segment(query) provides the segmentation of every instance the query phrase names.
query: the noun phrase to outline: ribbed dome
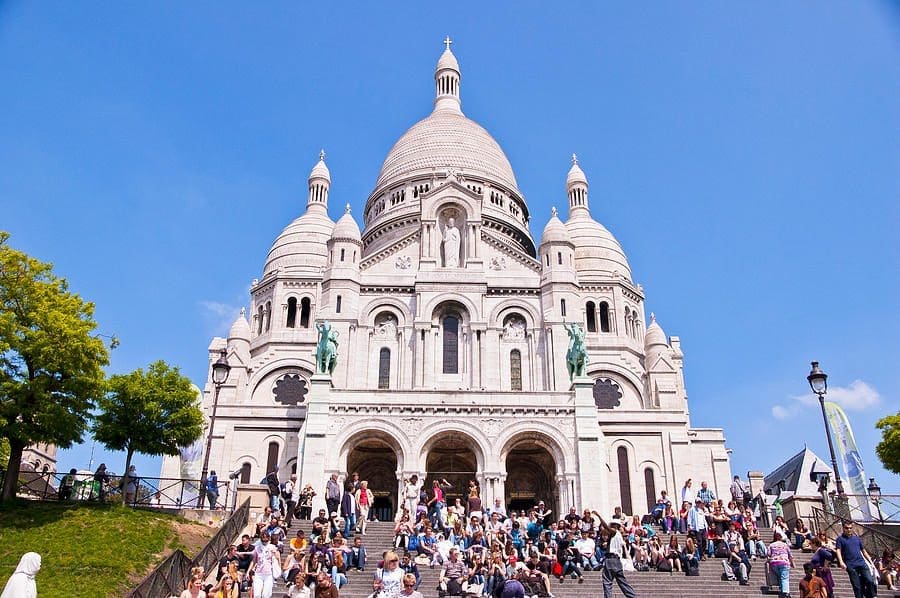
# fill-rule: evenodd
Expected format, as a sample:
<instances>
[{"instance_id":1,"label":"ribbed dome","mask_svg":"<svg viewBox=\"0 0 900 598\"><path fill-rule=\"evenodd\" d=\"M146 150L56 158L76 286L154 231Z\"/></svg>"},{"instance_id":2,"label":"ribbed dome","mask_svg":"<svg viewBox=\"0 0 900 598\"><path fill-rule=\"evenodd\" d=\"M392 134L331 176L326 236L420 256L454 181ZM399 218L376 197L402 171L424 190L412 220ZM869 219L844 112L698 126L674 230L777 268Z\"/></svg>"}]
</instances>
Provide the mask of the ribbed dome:
<instances>
[{"instance_id":1,"label":"ribbed dome","mask_svg":"<svg viewBox=\"0 0 900 598\"><path fill-rule=\"evenodd\" d=\"M551 216L543 232L540 243L542 245L549 243L573 243L566 227L558 217L556 209L553 208Z\"/></svg>"},{"instance_id":2,"label":"ribbed dome","mask_svg":"<svg viewBox=\"0 0 900 598\"><path fill-rule=\"evenodd\" d=\"M461 170L463 174L479 174L502 184L518 193L517 183L511 166L503 150L485 129L461 113L449 111L437 111L412 126L393 146L383 164L376 185L376 189L413 175L430 175L434 168L443 173L449 168Z\"/></svg>"},{"instance_id":3,"label":"ribbed dome","mask_svg":"<svg viewBox=\"0 0 900 598\"><path fill-rule=\"evenodd\" d=\"M355 241L361 241L361 234L358 225L352 216L349 203L345 207L345 213L337 222L334 227L332 235L332 239L349 239Z\"/></svg>"},{"instance_id":4,"label":"ribbed dome","mask_svg":"<svg viewBox=\"0 0 900 598\"><path fill-rule=\"evenodd\" d=\"M651 322L647 328L644 335L645 349L649 352L651 348L658 347L668 347L666 336L663 330L656 320L655 315L651 313Z\"/></svg>"},{"instance_id":5,"label":"ribbed dome","mask_svg":"<svg viewBox=\"0 0 900 598\"><path fill-rule=\"evenodd\" d=\"M565 224L575 248L575 268L579 275L609 275L617 271L627 279L631 280L630 266L620 245L613 235L602 225L591 218L587 210L583 210L577 215L570 218Z\"/></svg>"},{"instance_id":6,"label":"ribbed dome","mask_svg":"<svg viewBox=\"0 0 900 598\"><path fill-rule=\"evenodd\" d=\"M318 274L327 261L327 242L331 237L335 225L324 210L324 206L310 206L307 212L288 225L275 241L269 252L264 269L264 277L276 269L282 274L299 273Z\"/></svg>"},{"instance_id":7,"label":"ribbed dome","mask_svg":"<svg viewBox=\"0 0 900 598\"><path fill-rule=\"evenodd\" d=\"M249 341L251 338L251 332L249 324L245 316L245 311L242 307L240 314L233 324L228 334L228 340L244 340Z\"/></svg>"}]
</instances>

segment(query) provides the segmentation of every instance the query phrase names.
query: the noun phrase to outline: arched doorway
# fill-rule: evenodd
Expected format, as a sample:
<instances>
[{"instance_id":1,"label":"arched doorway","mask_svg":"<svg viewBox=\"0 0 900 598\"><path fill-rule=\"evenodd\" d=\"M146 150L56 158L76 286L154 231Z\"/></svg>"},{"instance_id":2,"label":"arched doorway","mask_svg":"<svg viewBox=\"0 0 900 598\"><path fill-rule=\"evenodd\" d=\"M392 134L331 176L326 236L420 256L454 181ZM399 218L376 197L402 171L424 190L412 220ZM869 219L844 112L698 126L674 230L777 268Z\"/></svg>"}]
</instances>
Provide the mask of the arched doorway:
<instances>
[{"instance_id":1,"label":"arched doorway","mask_svg":"<svg viewBox=\"0 0 900 598\"><path fill-rule=\"evenodd\" d=\"M556 466L555 460L550 452L538 438L525 437L516 441L506 456L506 469L505 498L507 509L514 510L530 509L542 501L558 515L560 506L558 502L558 489L555 482Z\"/></svg>"},{"instance_id":2,"label":"arched doorway","mask_svg":"<svg viewBox=\"0 0 900 598\"><path fill-rule=\"evenodd\" d=\"M385 437L379 432L369 431L364 434L362 439L354 445L348 454L347 461L347 470L348 476L355 472L359 472L360 480L368 480L368 486L374 496L374 502L371 511L379 521L392 521L395 514L398 488L397 477L397 452L392 439Z\"/></svg>"},{"instance_id":3,"label":"arched doorway","mask_svg":"<svg viewBox=\"0 0 900 598\"><path fill-rule=\"evenodd\" d=\"M466 491L471 480L477 480L478 458L473 450L474 442L472 438L462 433L452 432L440 436L431 444L426 461L426 489L429 493L433 479L444 479L451 484L452 488L445 490L445 495L448 505L452 505L457 497L462 499L464 503L467 498Z\"/></svg>"}]
</instances>

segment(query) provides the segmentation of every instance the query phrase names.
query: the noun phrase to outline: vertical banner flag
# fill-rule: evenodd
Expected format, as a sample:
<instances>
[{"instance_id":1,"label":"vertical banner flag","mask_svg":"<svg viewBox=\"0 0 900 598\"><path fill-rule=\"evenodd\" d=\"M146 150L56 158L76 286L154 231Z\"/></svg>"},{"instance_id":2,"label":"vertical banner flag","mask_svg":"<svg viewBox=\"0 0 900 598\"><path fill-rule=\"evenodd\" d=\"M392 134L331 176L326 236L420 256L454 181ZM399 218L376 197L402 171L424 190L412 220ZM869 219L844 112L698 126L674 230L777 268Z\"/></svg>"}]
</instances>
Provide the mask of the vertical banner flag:
<instances>
[{"instance_id":1,"label":"vertical banner flag","mask_svg":"<svg viewBox=\"0 0 900 598\"><path fill-rule=\"evenodd\" d=\"M834 402L825 402L825 408L830 427L842 462L844 471L851 488L851 493L865 498L859 501L858 506L867 520L872 519L867 492L866 479L862 461L858 451L849 421L843 409Z\"/></svg>"}]
</instances>

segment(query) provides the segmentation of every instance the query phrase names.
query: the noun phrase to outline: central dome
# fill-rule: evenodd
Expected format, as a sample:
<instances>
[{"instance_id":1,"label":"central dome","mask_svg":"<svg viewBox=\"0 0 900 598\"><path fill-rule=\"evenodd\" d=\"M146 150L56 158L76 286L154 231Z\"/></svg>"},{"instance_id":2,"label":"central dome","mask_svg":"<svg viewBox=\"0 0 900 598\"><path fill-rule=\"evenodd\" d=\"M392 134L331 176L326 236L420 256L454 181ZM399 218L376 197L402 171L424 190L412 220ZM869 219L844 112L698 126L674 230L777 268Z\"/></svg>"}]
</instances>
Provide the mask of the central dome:
<instances>
[{"instance_id":1,"label":"central dome","mask_svg":"<svg viewBox=\"0 0 900 598\"><path fill-rule=\"evenodd\" d=\"M393 146L383 164L375 186L377 190L394 182L418 175L430 175L433 170L459 169L463 174L482 175L507 187L511 190L518 192L515 176L506 155L498 144L484 128L460 112L449 110L438 110L412 126Z\"/></svg>"}]
</instances>

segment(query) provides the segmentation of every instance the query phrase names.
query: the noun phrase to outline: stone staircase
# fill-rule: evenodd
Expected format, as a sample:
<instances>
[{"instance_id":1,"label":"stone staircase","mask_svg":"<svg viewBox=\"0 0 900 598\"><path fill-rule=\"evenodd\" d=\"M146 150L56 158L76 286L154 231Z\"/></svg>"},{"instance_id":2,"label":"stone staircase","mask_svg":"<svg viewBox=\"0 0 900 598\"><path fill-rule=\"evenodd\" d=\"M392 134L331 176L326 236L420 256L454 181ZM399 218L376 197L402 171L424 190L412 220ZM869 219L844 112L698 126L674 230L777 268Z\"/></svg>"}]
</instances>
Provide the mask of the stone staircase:
<instances>
[{"instance_id":1,"label":"stone staircase","mask_svg":"<svg viewBox=\"0 0 900 598\"><path fill-rule=\"evenodd\" d=\"M749 577L750 585L742 586L736 581L723 581L721 559L710 558L700 563L700 577L688 577L683 574L652 571L627 573L627 577L638 597L671 598L699 598L703 596L755 597L778 594L770 594L766 585L765 560L751 561L752 567ZM377 565L384 551L392 548L393 536L393 523L385 522L369 523L363 542L369 556L366 570L362 572L352 570L346 575L351 582L340 589L341 598L367 598L372 592L372 580ZM601 571L589 571L584 574L585 582L579 583L570 577L561 583L557 578L551 578L551 591L556 598L597 598L603 596ZM421 579L419 590L425 598L436 598L439 568L420 567ZM799 597L799 580L803 577L802 564L808 561L811 555L794 551L796 568L791 571L791 593L795 598ZM853 594L846 572L834 568L835 598L852 598ZM295 521L287 536L292 538L299 526L308 532L310 527L306 521ZM280 582L273 595L277 598L284 596L285 586ZM880 586L879 596L899 596ZM762 530L763 538L771 538L771 530ZM613 596L623 596L618 587L614 585ZM684 544L685 536L678 534L680 543Z\"/></svg>"}]
</instances>

